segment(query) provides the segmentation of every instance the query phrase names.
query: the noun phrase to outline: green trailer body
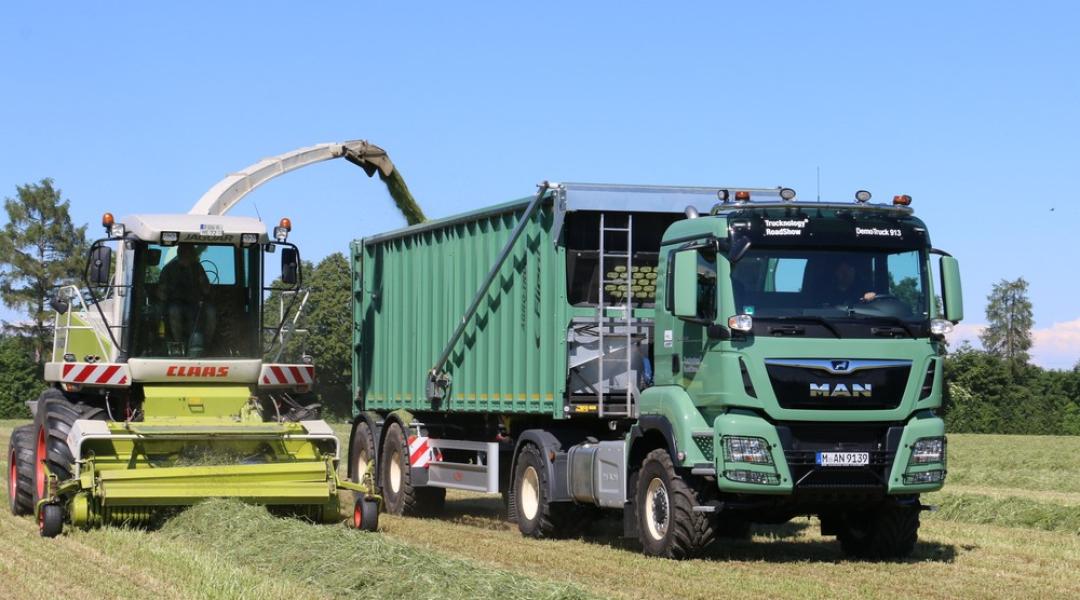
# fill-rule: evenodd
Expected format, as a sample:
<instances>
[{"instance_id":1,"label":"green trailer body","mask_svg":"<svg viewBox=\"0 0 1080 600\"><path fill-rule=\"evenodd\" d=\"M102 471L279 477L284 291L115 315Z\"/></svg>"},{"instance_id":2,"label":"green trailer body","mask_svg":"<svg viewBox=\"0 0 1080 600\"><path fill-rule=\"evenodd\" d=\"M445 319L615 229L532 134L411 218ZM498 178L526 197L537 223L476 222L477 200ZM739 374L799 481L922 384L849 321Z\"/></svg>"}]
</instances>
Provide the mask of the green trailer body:
<instances>
[{"instance_id":1,"label":"green trailer body","mask_svg":"<svg viewBox=\"0 0 1080 600\"><path fill-rule=\"evenodd\" d=\"M564 286L557 284L565 278L564 250L552 239L553 213L549 204L528 221L519 239L447 362L446 370L453 376L452 392L436 407L425 393L426 377L488 272L493 257L500 251L529 204L528 198L496 207L353 242L354 329L353 387L368 409L421 411L436 408L449 411L534 414L562 417L566 364L564 330L568 309Z\"/></svg>"}]
</instances>

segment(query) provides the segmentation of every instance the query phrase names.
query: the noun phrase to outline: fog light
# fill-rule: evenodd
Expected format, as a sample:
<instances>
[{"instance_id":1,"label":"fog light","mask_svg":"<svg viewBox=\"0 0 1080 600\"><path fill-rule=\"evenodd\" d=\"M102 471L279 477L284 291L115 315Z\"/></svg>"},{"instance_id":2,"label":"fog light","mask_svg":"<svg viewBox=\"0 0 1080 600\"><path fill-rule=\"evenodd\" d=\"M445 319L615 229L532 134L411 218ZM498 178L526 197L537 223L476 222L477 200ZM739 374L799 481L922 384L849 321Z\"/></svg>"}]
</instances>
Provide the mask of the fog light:
<instances>
[{"instance_id":1,"label":"fog light","mask_svg":"<svg viewBox=\"0 0 1080 600\"><path fill-rule=\"evenodd\" d=\"M162 245L173 245L177 243L179 238L179 233L174 231L167 231L161 233L161 241Z\"/></svg>"},{"instance_id":2,"label":"fog light","mask_svg":"<svg viewBox=\"0 0 1080 600\"><path fill-rule=\"evenodd\" d=\"M742 462L756 464L769 465L773 464L767 441L761 438L751 437L723 436L724 457L726 462Z\"/></svg>"},{"instance_id":3,"label":"fog light","mask_svg":"<svg viewBox=\"0 0 1080 600\"><path fill-rule=\"evenodd\" d=\"M289 230L282 226L274 227L274 231L275 239L280 243L284 243L287 239Z\"/></svg>"},{"instance_id":4,"label":"fog light","mask_svg":"<svg viewBox=\"0 0 1080 600\"><path fill-rule=\"evenodd\" d=\"M906 474L902 477L905 485L941 483L944 479L946 473L942 470L931 470L922 472Z\"/></svg>"},{"instance_id":5,"label":"fog light","mask_svg":"<svg viewBox=\"0 0 1080 600\"><path fill-rule=\"evenodd\" d=\"M944 335L953 331L953 324L949 321L941 319L932 319L930 323L930 330L933 335Z\"/></svg>"},{"instance_id":6,"label":"fog light","mask_svg":"<svg viewBox=\"0 0 1080 600\"><path fill-rule=\"evenodd\" d=\"M242 233L241 236L241 246L247 247L256 244L258 241L259 235L255 233Z\"/></svg>"},{"instance_id":7,"label":"fog light","mask_svg":"<svg viewBox=\"0 0 1080 600\"><path fill-rule=\"evenodd\" d=\"M747 483L763 485L779 485L780 481L779 475L754 471L744 470L728 470L724 472L724 476L730 480L742 483Z\"/></svg>"},{"instance_id":8,"label":"fog light","mask_svg":"<svg viewBox=\"0 0 1080 600\"><path fill-rule=\"evenodd\" d=\"M945 438L941 437L935 437L931 438L923 438L916 441L912 448L910 464L918 464L941 463L945 461Z\"/></svg>"},{"instance_id":9,"label":"fog light","mask_svg":"<svg viewBox=\"0 0 1080 600\"><path fill-rule=\"evenodd\" d=\"M782 200L787 201L791 201L795 199L796 195L796 190L789 188L781 188L779 194Z\"/></svg>"},{"instance_id":10,"label":"fog light","mask_svg":"<svg viewBox=\"0 0 1080 600\"><path fill-rule=\"evenodd\" d=\"M110 228L109 232L111 238L123 238L126 233L126 229L124 224L120 223L114 223Z\"/></svg>"},{"instance_id":11,"label":"fog light","mask_svg":"<svg viewBox=\"0 0 1080 600\"><path fill-rule=\"evenodd\" d=\"M870 191L864 190L860 190L856 192L855 197L856 201L860 203L865 203L869 201L872 196Z\"/></svg>"},{"instance_id":12,"label":"fog light","mask_svg":"<svg viewBox=\"0 0 1080 600\"><path fill-rule=\"evenodd\" d=\"M751 315L743 314L733 316L728 318L728 327L733 330L745 332L751 331L753 326L753 320Z\"/></svg>"}]
</instances>

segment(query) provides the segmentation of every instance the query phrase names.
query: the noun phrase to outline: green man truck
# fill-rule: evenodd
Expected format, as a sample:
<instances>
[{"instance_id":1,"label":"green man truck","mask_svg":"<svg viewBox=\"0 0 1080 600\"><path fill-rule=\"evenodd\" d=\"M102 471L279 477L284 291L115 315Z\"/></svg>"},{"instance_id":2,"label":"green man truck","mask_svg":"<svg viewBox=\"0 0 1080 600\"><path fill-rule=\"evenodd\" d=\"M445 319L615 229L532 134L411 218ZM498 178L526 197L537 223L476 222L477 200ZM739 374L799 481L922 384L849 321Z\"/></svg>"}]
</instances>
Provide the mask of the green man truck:
<instances>
[{"instance_id":1,"label":"green man truck","mask_svg":"<svg viewBox=\"0 0 1080 600\"><path fill-rule=\"evenodd\" d=\"M349 475L356 481L375 475L387 510L400 515L439 511L448 488L500 494L523 535L537 537L577 536L602 510L621 510L624 534L638 539L646 555L692 558L721 536L747 536L751 523L782 523L801 515L818 515L824 535L836 535L848 555L867 558L904 557L913 551L924 493L941 489L946 475L946 441L940 416L944 336L963 315L957 259L933 247L925 224L913 215L908 195L878 205L862 190L849 202L798 202L790 188L664 187L544 183L533 197L352 242L355 416L350 440ZM937 257L940 287L933 285L933 254Z\"/></svg>"}]
</instances>

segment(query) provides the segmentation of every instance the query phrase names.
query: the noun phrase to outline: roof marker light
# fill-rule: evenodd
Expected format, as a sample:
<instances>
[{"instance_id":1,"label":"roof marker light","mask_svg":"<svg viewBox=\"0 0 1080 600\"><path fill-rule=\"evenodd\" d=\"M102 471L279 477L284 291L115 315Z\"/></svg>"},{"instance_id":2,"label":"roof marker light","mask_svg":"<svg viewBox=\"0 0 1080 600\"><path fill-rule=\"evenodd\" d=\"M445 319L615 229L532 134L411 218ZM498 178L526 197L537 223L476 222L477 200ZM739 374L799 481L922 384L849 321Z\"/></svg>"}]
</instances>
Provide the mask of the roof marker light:
<instances>
[{"instance_id":1,"label":"roof marker light","mask_svg":"<svg viewBox=\"0 0 1080 600\"><path fill-rule=\"evenodd\" d=\"M284 216L280 221L278 226L274 230L275 239L280 243L286 242L289 232L291 232L291 220Z\"/></svg>"},{"instance_id":2,"label":"roof marker light","mask_svg":"<svg viewBox=\"0 0 1080 600\"><path fill-rule=\"evenodd\" d=\"M855 193L855 198L856 202L861 203L865 203L869 201L872 197L870 192L866 190L860 190Z\"/></svg>"},{"instance_id":3,"label":"roof marker light","mask_svg":"<svg viewBox=\"0 0 1080 600\"><path fill-rule=\"evenodd\" d=\"M779 192L780 198L785 201L793 201L796 197L796 190L789 188L781 188Z\"/></svg>"},{"instance_id":4,"label":"roof marker light","mask_svg":"<svg viewBox=\"0 0 1080 600\"><path fill-rule=\"evenodd\" d=\"M735 202L750 202L750 191L736 191L735 196Z\"/></svg>"}]
</instances>

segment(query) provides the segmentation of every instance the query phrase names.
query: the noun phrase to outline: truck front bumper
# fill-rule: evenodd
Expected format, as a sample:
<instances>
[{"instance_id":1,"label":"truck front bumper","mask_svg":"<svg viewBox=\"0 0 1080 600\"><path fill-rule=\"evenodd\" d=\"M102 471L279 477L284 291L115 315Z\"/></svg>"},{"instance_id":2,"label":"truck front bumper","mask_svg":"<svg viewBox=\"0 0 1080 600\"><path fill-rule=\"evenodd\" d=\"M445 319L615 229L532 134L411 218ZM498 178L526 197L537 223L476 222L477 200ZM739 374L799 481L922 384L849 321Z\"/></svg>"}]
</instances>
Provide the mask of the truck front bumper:
<instances>
[{"instance_id":1,"label":"truck front bumper","mask_svg":"<svg viewBox=\"0 0 1080 600\"><path fill-rule=\"evenodd\" d=\"M849 422L839 423L786 422L774 424L754 413L740 411L723 414L714 421L712 443L717 485L720 491L733 494L824 496L835 498L917 494L942 489L945 473L945 455L940 462L915 464L911 460L912 448L918 439L944 437L944 422L929 412L916 413L906 423L894 424ZM869 456L869 465L855 467L820 466L817 459L819 452L866 452ZM759 449L763 446L767 449L767 460L758 455L754 462L740 461L725 450L725 438L744 438L763 440L747 442Z\"/></svg>"}]
</instances>

